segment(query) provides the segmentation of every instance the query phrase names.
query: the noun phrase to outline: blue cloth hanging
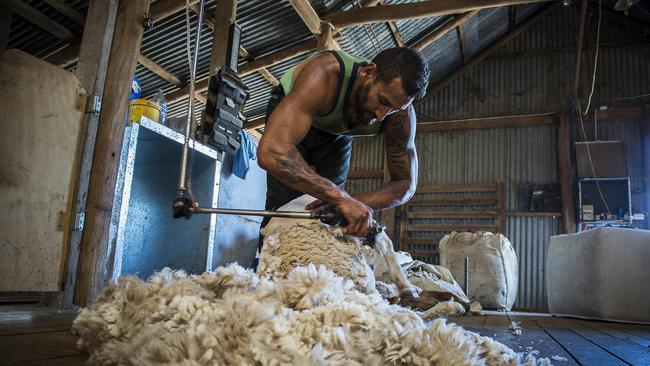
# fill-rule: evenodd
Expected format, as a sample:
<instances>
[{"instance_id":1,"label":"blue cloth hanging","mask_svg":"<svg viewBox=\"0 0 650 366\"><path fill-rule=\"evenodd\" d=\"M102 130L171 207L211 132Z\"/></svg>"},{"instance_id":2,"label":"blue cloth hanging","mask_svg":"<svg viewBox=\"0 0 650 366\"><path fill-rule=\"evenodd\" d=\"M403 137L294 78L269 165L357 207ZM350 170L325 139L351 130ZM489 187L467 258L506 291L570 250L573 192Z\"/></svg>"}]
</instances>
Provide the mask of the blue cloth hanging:
<instances>
[{"instance_id":1,"label":"blue cloth hanging","mask_svg":"<svg viewBox=\"0 0 650 366\"><path fill-rule=\"evenodd\" d=\"M232 164L232 173L236 176L242 179L245 179L247 173L250 168L250 160L256 160L256 149L257 147L255 141L246 133L242 130L240 130L240 147L236 152Z\"/></svg>"}]
</instances>

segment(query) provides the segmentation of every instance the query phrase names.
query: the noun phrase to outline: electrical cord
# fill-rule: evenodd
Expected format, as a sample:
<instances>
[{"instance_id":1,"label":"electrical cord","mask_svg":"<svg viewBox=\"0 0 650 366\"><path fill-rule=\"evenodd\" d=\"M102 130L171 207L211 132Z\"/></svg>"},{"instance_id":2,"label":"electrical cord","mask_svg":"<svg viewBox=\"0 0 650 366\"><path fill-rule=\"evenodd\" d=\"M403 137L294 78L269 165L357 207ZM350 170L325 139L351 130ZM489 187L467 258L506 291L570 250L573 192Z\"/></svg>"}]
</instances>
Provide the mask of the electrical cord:
<instances>
[{"instance_id":1,"label":"electrical cord","mask_svg":"<svg viewBox=\"0 0 650 366\"><path fill-rule=\"evenodd\" d=\"M589 95L587 105L584 113L580 108L579 111L582 115L587 115L590 108L592 99L595 89L595 84L597 71L599 50L600 36L601 25L602 15L602 7L601 0L599 0L599 11L596 40L596 45L594 61L594 68L592 77L591 90Z\"/></svg>"}]
</instances>

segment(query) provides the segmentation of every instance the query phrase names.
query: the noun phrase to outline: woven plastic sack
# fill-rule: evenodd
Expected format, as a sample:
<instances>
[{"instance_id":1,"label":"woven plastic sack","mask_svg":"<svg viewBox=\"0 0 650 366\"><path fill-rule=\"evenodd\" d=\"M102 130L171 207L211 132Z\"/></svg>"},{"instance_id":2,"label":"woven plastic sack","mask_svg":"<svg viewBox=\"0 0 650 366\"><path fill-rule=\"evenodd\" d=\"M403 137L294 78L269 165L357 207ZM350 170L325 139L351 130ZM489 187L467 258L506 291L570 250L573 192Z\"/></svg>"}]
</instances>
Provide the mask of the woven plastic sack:
<instances>
[{"instance_id":1,"label":"woven plastic sack","mask_svg":"<svg viewBox=\"0 0 650 366\"><path fill-rule=\"evenodd\" d=\"M465 258L469 256L469 286L467 295L470 299L479 301L483 307L504 310L510 310L514 304L517 292L518 276L517 257L511 244L507 238L501 234L495 234L488 232L471 233L467 232L452 232L441 240L439 244L440 261L441 265L449 269L461 288L465 288Z\"/></svg>"}]
</instances>

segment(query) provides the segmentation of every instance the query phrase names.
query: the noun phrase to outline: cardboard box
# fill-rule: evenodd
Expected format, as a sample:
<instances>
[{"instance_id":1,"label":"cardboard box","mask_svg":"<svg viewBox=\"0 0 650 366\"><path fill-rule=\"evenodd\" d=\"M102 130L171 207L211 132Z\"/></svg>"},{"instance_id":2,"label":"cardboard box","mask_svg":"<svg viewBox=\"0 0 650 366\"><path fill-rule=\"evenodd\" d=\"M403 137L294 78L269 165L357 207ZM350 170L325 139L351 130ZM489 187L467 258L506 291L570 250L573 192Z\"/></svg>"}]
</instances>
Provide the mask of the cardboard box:
<instances>
[{"instance_id":1,"label":"cardboard box","mask_svg":"<svg viewBox=\"0 0 650 366\"><path fill-rule=\"evenodd\" d=\"M582 220L585 221L593 221L594 219L594 206L592 205L583 205L582 208Z\"/></svg>"}]
</instances>

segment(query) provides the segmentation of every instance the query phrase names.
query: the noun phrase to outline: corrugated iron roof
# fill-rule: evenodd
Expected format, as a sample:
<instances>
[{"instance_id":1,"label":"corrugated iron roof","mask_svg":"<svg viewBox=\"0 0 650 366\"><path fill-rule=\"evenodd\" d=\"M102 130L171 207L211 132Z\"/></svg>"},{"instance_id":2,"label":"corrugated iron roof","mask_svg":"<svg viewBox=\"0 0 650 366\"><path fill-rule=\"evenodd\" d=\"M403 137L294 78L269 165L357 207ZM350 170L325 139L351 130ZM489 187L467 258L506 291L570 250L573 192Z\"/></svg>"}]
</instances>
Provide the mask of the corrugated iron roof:
<instances>
[{"instance_id":1,"label":"corrugated iron roof","mask_svg":"<svg viewBox=\"0 0 650 366\"><path fill-rule=\"evenodd\" d=\"M237 12L237 22L242 28L241 44L253 58L259 58L291 47L302 42L310 40L313 36L287 0L239 0ZM181 12L156 23L154 28L145 32L141 49L142 54L160 65L185 83L190 75L187 57L185 13ZM464 25L466 44L470 58L509 30L509 6L482 10ZM397 45L386 22L343 29L339 43L344 50L359 56L371 58L379 51ZM67 44L18 16L14 16L10 33L9 48L17 48L39 57L46 57ZM429 62L432 73L432 83L441 79L463 64L458 31L453 30L424 49L422 53ZM452 17L449 16L398 21L394 23L407 45L411 45L435 31ZM242 78L250 90L251 96L245 108L245 115L255 116L264 112L267 97L272 85L257 72ZM142 83L143 95L148 96L160 88L167 93L179 89L139 64L136 73ZM197 72L198 81L208 76L210 59L212 30L203 24ZM26 0L27 3L76 34L82 34L82 27L58 12L41 0ZM320 16L335 11L352 9L359 6L361 0L311 0L313 7ZM286 70L306 58L310 54L304 54L268 68L269 72L279 79ZM650 23L650 13L647 2L642 2L630 10L630 16L642 22ZM521 22L545 4L532 4L516 6L516 22ZM187 102L180 101L169 107L170 115L184 115ZM68 0L68 4L82 14L86 12L88 0ZM206 14L211 16L218 5L217 0L207 0L206 5ZM195 34L197 15L190 12L191 35ZM387 0L387 4L400 4L414 1L409 0ZM603 4L612 9L616 0L604 0Z\"/></svg>"}]
</instances>

